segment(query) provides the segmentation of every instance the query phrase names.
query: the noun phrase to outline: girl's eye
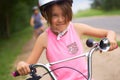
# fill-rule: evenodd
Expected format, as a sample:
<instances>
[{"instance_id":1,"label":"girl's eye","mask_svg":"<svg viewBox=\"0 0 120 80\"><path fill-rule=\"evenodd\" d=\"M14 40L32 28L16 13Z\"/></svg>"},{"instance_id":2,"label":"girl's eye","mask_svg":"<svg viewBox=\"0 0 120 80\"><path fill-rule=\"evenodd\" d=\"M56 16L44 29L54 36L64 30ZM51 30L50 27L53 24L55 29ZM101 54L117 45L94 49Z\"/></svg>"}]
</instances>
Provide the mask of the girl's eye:
<instances>
[{"instance_id":1,"label":"girl's eye","mask_svg":"<svg viewBox=\"0 0 120 80\"><path fill-rule=\"evenodd\" d=\"M57 14L52 14L52 17L57 17Z\"/></svg>"}]
</instances>

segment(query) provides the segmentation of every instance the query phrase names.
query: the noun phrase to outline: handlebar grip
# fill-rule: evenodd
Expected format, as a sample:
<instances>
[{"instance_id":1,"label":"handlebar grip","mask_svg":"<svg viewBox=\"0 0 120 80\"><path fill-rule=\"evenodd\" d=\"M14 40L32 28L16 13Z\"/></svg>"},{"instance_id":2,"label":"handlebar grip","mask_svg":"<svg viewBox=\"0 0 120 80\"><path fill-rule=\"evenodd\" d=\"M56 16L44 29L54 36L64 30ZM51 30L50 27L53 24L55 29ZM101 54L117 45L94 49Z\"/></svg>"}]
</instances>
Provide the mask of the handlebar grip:
<instances>
[{"instance_id":1,"label":"handlebar grip","mask_svg":"<svg viewBox=\"0 0 120 80\"><path fill-rule=\"evenodd\" d=\"M21 75L17 72L19 71L16 71L11 74L13 75L11 76L16 77Z\"/></svg>"},{"instance_id":2,"label":"handlebar grip","mask_svg":"<svg viewBox=\"0 0 120 80\"><path fill-rule=\"evenodd\" d=\"M33 67L33 64L31 64L30 66L29 64L30 71L34 73L36 73L36 71L37 73L36 68ZM11 76L15 77L20 76L19 72L17 70L11 74L13 75Z\"/></svg>"}]
</instances>

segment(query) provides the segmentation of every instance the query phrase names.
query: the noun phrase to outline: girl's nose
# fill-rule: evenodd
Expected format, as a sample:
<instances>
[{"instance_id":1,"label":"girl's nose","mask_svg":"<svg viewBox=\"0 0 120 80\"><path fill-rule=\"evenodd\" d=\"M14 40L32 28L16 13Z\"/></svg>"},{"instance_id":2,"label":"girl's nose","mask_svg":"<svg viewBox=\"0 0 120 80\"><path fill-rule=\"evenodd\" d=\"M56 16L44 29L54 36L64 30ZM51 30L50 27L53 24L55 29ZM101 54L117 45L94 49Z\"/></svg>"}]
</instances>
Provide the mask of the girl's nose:
<instances>
[{"instance_id":1,"label":"girl's nose","mask_svg":"<svg viewBox=\"0 0 120 80\"><path fill-rule=\"evenodd\" d=\"M59 17L59 22L63 22L64 21L64 17Z\"/></svg>"}]
</instances>

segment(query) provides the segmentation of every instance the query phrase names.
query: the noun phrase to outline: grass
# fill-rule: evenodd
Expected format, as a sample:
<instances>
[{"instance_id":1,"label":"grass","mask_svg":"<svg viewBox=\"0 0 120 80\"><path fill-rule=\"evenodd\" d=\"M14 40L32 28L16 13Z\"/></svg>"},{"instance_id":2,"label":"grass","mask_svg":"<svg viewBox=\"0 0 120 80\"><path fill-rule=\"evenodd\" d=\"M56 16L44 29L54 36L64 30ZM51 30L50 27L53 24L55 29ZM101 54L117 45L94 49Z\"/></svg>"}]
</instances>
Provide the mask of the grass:
<instances>
[{"instance_id":1,"label":"grass","mask_svg":"<svg viewBox=\"0 0 120 80\"><path fill-rule=\"evenodd\" d=\"M32 36L32 31L31 33L32 29L31 28L27 28L23 30L24 31L18 32L16 33L11 36L11 38L2 40L0 40L0 80L14 80L16 79L12 77L11 74L12 71L11 71L13 68L13 64L17 56L21 53L22 49L22 48L25 44Z\"/></svg>"},{"instance_id":2,"label":"grass","mask_svg":"<svg viewBox=\"0 0 120 80\"><path fill-rule=\"evenodd\" d=\"M120 41L117 41L119 48L120 46Z\"/></svg>"},{"instance_id":3,"label":"grass","mask_svg":"<svg viewBox=\"0 0 120 80\"><path fill-rule=\"evenodd\" d=\"M116 15L120 15L120 10L118 10L106 11L93 9L87 9L89 10L80 11L74 15L74 18L84 17L95 16L103 16Z\"/></svg>"}]
</instances>

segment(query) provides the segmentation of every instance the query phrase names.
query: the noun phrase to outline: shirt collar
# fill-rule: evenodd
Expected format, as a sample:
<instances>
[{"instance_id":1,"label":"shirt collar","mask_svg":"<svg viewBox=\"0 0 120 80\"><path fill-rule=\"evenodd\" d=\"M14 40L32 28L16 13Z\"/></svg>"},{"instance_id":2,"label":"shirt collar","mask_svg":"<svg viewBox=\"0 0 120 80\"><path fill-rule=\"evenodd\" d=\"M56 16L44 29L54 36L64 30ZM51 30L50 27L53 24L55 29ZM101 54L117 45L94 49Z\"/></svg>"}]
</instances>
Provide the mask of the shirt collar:
<instances>
[{"instance_id":1,"label":"shirt collar","mask_svg":"<svg viewBox=\"0 0 120 80\"><path fill-rule=\"evenodd\" d=\"M68 26L64 31L63 31L57 35L57 40L60 40L68 31L70 24L70 22Z\"/></svg>"}]
</instances>

